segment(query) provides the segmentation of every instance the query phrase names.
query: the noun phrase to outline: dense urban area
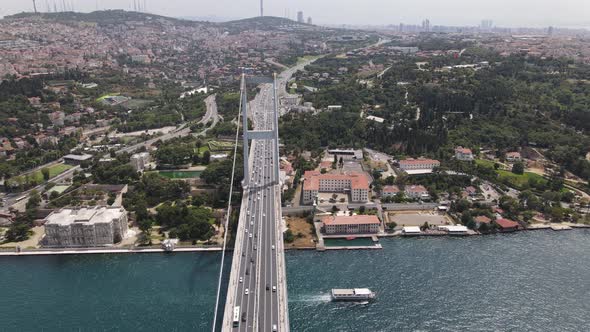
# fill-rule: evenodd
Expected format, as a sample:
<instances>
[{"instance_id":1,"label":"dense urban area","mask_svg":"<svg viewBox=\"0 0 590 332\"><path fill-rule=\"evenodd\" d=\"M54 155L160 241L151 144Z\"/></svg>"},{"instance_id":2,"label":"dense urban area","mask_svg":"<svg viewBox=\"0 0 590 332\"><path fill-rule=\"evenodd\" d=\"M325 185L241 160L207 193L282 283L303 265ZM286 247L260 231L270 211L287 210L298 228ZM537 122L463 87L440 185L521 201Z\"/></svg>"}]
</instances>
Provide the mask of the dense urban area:
<instances>
[{"instance_id":1,"label":"dense urban area","mask_svg":"<svg viewBox=\"0 0 590 332\"><path fill-rule=\"evenodd\" d=\"M420 25L400 25L373 29L329 28L272 16L220 23L196 22L126 11L99 11L87 14L73 13L20 14L0 19L0 197L0 245L5 251L58 250L65 248L142 248L221 247L224 237L235 150L238 166L245 161L240 149L234 150L234 139L239 122L240 76L268 77L294 67L292 75L279 89L280 178L285 248L339 249L346 238L346 247L379 249L382 236L466 236L541 229L564 230L590 226L590 34L586 31L551 28L514 30L495 28L485 22L474 28L431 26L427 19ZM240 212L242 168L236 167L229 228L235 232ZM252 100L261 88L250 83L247 94Z\"/></svg>"}]
</instances>

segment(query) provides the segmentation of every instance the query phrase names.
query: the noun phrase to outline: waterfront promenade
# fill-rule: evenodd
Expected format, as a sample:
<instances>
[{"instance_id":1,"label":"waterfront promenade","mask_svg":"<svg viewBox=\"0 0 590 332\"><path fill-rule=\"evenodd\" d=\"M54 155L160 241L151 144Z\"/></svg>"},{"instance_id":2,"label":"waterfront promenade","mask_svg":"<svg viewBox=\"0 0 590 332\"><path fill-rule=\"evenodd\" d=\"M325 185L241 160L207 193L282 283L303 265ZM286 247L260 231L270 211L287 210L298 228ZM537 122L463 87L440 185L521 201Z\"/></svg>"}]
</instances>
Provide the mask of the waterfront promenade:
<instances>
[{"instance_id":1,"label":"waterfront promenade","mask_svg":"<svg viewBox=\"0 0 590 332\"><path fill-rule=\"evenodd\" d=\"M185 252L214 252L221 251L223 247L217 246L204 247L202 246L194 246L190 247L177 247L171 252L161 248L147 247L143 248L139 247L129 248L79 248L57 249L28 249L16 250L18 249L10 250L2 249L0 252L0 256L30 256L53 255L71 255L94 254L133 254L142 253Z\"/></svg>"}]
</instances>

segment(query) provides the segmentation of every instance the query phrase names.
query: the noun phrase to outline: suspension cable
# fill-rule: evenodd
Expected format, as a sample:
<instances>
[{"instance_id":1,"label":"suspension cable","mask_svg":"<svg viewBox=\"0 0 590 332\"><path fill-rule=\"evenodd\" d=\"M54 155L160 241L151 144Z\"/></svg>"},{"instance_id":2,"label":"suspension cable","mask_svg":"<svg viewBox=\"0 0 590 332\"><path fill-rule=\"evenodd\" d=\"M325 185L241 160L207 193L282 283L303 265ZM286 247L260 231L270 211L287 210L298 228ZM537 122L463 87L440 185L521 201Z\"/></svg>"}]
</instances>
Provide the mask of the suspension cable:
<instances>
[{"instance_id":1,"label":"suspension cable","mask_svg":"<svg viewBox=\"0 0 590 332\"><path fill-rule=\"evenodd\" d=\"M242 111L242 95L244 92L243 90L245 87L244 81L242 81L240 90L240 97L239 110L237 120L237 126L235 140L233 160L232 173L231 177L228 204L227 214L224 229L224 234L222 254L221 263L218 282L214 316L213 323L212 332L216 332L216 327L220 298L222 279L223 274L227 240L227 236L229 232L229 220L231 216L232 212L231 206L232 202L234 180L235 170L237 155L237 151L239 139L239 134L240 126L239 122ZM242 80L245 78L242 76ZM244 155L243 158L247 158ZM246 130L245 128L242 130Z\"/></svg>"}]
</instances>

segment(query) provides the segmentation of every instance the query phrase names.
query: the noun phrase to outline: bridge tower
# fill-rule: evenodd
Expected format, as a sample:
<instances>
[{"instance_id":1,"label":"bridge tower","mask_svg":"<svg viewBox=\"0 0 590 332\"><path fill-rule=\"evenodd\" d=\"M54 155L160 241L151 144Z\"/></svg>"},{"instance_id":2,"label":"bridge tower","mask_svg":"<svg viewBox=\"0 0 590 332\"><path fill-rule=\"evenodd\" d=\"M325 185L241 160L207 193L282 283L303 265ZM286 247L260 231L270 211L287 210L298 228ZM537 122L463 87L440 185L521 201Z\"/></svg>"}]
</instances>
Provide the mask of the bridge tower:
<instances>
[{"instance_id":1,"label":"bridge tower","mask_svg":"<svg viewBox=\"0 0 590 332\"><path fill-rule=\"evenodd\" d=\"M249 183L250 176L249 159L250 146L249 141L256 139L265 139L274 141L273 158L273 169L276 179L280 179L279 175L279 146L278 123L279 114L278 109L276 74L273 76L272 80L268 79L253 79L252 82L264 83L266 80L266 84L272 81L273 89L273 95L272 130L267 128L259 130L249 130L248 125L248 118L256 116L254 114L250 115L247 93L247 80L245 74L242 74L241 85L242 124L243 128L243 142L244 178L243 183L245 184Z\"/></svg>"}]
</instances>

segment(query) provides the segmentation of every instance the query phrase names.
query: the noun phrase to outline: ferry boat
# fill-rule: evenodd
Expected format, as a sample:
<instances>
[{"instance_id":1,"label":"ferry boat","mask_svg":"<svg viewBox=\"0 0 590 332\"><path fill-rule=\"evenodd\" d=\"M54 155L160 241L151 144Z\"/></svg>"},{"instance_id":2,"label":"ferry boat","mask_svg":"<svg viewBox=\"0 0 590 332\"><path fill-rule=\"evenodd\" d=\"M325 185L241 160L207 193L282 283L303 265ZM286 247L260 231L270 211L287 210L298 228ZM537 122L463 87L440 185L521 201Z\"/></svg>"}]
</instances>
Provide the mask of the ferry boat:
<instances>
[{"instance_id":1,"label":"ferry boat","mask_svg":"<svg viewBox=\"0 0 590 332\"><path fill-rule=\"evenodd\" d=\"M375 298L375 293L370 290L371 289L365 288L356 288L352 289L331 289L332 301L366 301L371 300Z\"/></svg>"}]
</instances>

